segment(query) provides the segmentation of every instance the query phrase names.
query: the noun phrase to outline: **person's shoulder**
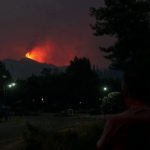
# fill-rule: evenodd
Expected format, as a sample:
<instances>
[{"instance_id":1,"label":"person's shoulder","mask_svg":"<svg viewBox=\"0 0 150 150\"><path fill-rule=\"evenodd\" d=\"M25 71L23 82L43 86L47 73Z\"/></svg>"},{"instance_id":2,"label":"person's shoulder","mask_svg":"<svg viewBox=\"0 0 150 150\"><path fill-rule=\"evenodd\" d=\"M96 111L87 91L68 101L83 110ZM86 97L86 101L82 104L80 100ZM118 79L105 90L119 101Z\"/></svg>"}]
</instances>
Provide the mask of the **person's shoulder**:
<instances>
[{"instance_id":1,"label":"person's shoulder","mask_svg":"<svg viewBox=\"0 0 150 150\"><path fill-rule=\"evenodd\" d=\"M121 127L126 125L128 123L128 119L127 115L128 117L128 112L121 112L123 113L114 114L111 116L109 118L106 123L106 127L105 125L106 130L108 130L108 132L112 132L112 134L116 134Z\"/></svg>"},{"instance_id":2,"label":"person's shoulder","mask_svg":"<svg viewBox=\"0 0 150 150\"><path fill-rule=\"evenodd\" d=\"M127 109L126 111L116 114L114 114L110 117L108 121L111 123L114 122L118 122L128 117L129 113Z\"/></svg>"}]
</instances>

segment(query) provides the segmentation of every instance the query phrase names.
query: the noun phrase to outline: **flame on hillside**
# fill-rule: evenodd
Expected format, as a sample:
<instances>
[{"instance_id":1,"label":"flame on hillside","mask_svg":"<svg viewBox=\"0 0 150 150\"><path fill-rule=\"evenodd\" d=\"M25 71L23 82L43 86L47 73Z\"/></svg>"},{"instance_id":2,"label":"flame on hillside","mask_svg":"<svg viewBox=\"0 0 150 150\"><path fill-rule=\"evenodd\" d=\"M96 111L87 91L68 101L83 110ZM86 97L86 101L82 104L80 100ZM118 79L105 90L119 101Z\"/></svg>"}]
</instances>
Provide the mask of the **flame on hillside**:
<instances>
[{"instance_id":1,"label":"flame on hillside","mask_svg":"<svg viewBox=\"0 0 150 150\"><path fill-rule=\"evenodd\" d=\"M32 56L31 56L29 52L26 54L26 58L33 59L34 60Z\"/></svg>"},{"instance_id":2,"label":"flame on hillside","mask_svg":"<svg viewBox=\"0 0 150 150\"><path fill-rule=\"evenodd\" d=\"M47 52L49 51L49 47L45 46L46 47L36 47L31 50L31 51L26 53L25 57L31 59L32 59L41 63L44 63L45 61L46 55L47 57Z\"/></svg>"},{"instance_id":3,"label":"flame on hillside","mask_svg":"<svg viewBox=\"0 0 150 150\"><path fill-rule=\"evenodd\" d=\"M72 45L71 44L67 46L62 44L62 46L58 45L53 45L52 43L46 42L45 44L39 45L36 46L29 51L25 54L25 57L36 61L41 63L45 63L49 64L49 63L53 64L57 66L68 66L70 64L70 60L73 60L75 55L76 55L76 53L72 51L70 52L71 49L75 50L74 49L74 45L75 47L76 43Z\"/></svg>"}]
</instances>

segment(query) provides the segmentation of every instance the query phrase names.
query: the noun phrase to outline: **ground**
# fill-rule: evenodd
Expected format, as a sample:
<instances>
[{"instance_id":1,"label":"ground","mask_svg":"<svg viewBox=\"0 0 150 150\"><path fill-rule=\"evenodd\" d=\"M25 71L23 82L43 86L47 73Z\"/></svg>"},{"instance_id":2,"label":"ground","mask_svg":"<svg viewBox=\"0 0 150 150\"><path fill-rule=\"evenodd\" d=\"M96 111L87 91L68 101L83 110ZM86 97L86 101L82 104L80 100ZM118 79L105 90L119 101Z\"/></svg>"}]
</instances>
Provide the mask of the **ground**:
<instances>
[{"instance_id":1,"label":"ground","mask_svg":"<svg viewBox=\"0 0 150 150\"><path fill-rule=\"evenodd\" d=\"M52 130L69 127L77 125L87 120L88 117L83 117L87 119L85 119L77 117L54 117L48 116L44 115L46 116L14 116L8 117L8 123L10 119L11 120L19 120L18 123L14 123L4 124L4 123L0 125L0 149L4 150L2 149L12 150L12 148L22 142L23 140L21 137L23 132L26 131L28 131L27 127L25 123L27 121L32 124L38 126L45 128L49 129L47 130ZM96 119L103 119L105 118L101 115L96 117L98 118ZM105 117L108 119L111 116L109 115ZM19 139L17 138L20 137ZM18 139L13 139L16 138ZM8 140L10 141L5 141ZM11 139L13 140L10 140Z\"/></svg>"}]
</instances>

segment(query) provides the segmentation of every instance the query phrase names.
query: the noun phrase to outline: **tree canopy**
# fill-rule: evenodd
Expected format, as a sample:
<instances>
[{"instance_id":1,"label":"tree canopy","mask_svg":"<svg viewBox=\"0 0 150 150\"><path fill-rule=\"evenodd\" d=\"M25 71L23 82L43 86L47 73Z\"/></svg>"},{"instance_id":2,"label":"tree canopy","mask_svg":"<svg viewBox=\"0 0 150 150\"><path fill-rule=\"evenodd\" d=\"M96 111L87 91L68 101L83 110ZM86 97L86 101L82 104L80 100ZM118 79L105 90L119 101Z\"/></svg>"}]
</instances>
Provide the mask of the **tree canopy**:
<instances>
[{"instance_id":1,"label":"tree canopy","mask_svg":"<svg viewBox=\"0 0 150 150\"><path fill-rule=\"evenodd\" d=\"M84 57L82 58L75 57L73 61L72 59L70 62L70 66L68 66L67 70L66 68L66 73L71 76L73 76L79 78L88 78L94 76L92 75L97 76L97 75L91 68L90 60L89 59Z\"/></svg>"},{"instance_id":2,"label":"tree canopy","mask_svg":"<svg viewBox=\"0 0 150 150\"><path fill-rule=\"evenodd\" d=\"M107 48L101 47L100 46L100 50L108 54L108 55L103 56L107 59L111 60L111 64L109 68L117 70L121 70L123 71L126 67L127 69L127 63L129 67L132 64L127 62L133 61L132 62L133 66L141 66L143 67L145 65L150 64L150 47L149 43L150 37L150 3L149 1L125 0L104 0L105 4L106 7L102 7L98 8L90 7L90 15L95 17L96 18L96 22L94 26L90 24L91 28L96 32L92 35L98 36L109 35L110 37L114 37L116 38L116 42L112 45Z\"/></svg>"},{"instance_id":3,"label":"tree canopy","mask_svg":"<svg viewBox=\"0 0 150 150\"><path fill-rule=\"evenodd\" d=\"M6 76L6 81L4 82L8 81L8 82L12 80L12 77L10 73L6 68L5 64L1 61L0 62L0 82L3 83L5 79L4 80L3 76Z\"/></svg>"},{"instance_id":4,"label":"tree canopy","mask_svg":"<svg viewBox=\"0 0 150 150\"><path fill-rule=\"evenodd\" d=\"M41 75L46 76L47 76L51 75L52 71L52 69L50 68L43 68L41 72Z\"/></svg>"}]
</instances>

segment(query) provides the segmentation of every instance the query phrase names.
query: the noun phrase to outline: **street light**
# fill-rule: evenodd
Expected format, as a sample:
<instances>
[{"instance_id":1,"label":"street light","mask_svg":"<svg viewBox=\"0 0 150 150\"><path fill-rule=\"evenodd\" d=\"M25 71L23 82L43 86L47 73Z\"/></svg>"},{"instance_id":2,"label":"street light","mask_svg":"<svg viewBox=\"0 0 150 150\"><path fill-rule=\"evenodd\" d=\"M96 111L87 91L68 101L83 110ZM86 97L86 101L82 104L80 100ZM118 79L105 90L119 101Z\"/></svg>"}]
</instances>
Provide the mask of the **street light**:
<instances>
[{"instance_id":1,"label":"street light","mask_svg":"<svg viewBox=\"0 0 150 150\"><path fill-rule=\"evenodd\" d=\"M15 84L17 83L12 83L13 86L17 85Z\"/></svg>"},{"instance_id":2,"label":"street light","mask_svg":"<svg viewBox=\"0 0 150 150\"><path fill-rule=\"evenodd\" d=\"M5 105L6 97L6 80L7 76L5 74L2 76L5 80L4 85L4 103Z\"/></svg>"},{"instance_id":3,"label":"street light","mask_svg":"<svg viewBox=\"0 0 150 150\"><path fill-rule=\"evenodd\" d=\"M10 88L16 85L16 83L12 83L7 86Z\"/></svg>"},{"instance_id":4,"label":"street light","mask_svg":"<svg viewBox=\"0 0 150 150\"><path fill-rule=\"evenodd\" d=\"M12 83L7 86L10 88L11 88L15 86L16 84L17 83ZM13 105L13 100L11 100L11 105Z\"/></svg>"},{"instance_id":5,"label":"street light","mask_svg":"<svg viewBox=\"0 0 150 150\"><path fill-rule=\"evenodd\" d=\"M106 91L107 91L107 87L104 87L103 90ZM101 98L99 98L99 100L104 100Z\"/></svg>"},{"instance_id":6,"label":"street light","mask_svg":"<svg viewBox=\"0 0 150 150\"><path fill-rule=\"evenodd\" d=\"M106 91L107 91L107 87L104 87L103 90Z\"/></svg>"},{"instance_id":7,"label":"street light","mask_svg":"<svg viewBox=\"0 0 150 150\"><path fill-rule=\"evenodd\" d=\"M13 85L9 85L7 86L11 88L12 86Z\"/></svg>"},{"instance_id":8,"label":"street light","mask_svg":"<svg viewBox=\"0 0 150 150\"><path fill-rule=\"evenodd\" d=\"M44 104L44 98L41 98L41 100Z\"/></svg>"},{"instance_id":9,"label":"street light","mask_svg":"<svg viewBox=\"0 0 150 150\"><path fill-rule=\"evenodd\" d=\"M105 121L106 123L106 117L104 112L103 112ZM106 91L107 91L107 87L104 87L103 90ZM102 100L104 100L103 98Z\"/></svg>"}]
</instances>

